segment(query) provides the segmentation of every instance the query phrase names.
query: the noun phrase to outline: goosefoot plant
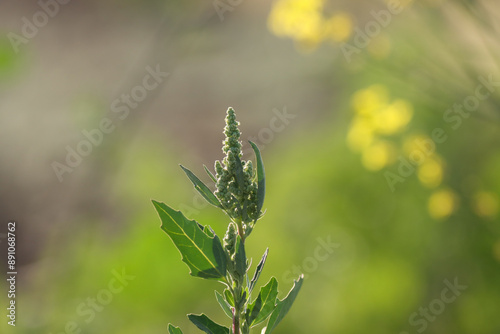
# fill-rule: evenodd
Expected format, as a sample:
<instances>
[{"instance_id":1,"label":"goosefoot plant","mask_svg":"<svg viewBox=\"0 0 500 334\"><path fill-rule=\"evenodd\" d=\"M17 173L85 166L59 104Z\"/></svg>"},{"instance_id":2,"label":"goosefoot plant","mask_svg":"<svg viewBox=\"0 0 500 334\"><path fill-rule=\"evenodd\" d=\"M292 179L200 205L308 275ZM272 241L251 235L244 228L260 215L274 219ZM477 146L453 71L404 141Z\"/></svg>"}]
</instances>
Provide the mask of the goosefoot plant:
<instances>
[{"instance_id":1,"label":"goosefoot plant","mask_svg":"<svg viewBox=\"0 0 500 334\"><path fill-rule=\"evenodd\" d=\"M224 312L231 320L230 328L215 323L204 314L199 315L189 314L188 318L201 330L210 334L249 334L251 328L260 324L269 319L266 327L262 330L262 334L270 334L282 320L291 307L302 285L303 275L299 277L286 297L280 301L278 297L278 282L274 276L263 286L254 300L251 296L267 259L268 252L267 248L250 280L248 273L252 263L246 256L245 243L255 226L257 220L263 216L262 208L265 195L265 179L264 166L259 149L253 142L249 142L253 149L256 157L256 170L251 161L242 160L240 133L234 110L230 107L227 112L223 150L225 155L224 160L215 162L215 176L204 165L204 169L215 184L214 192L189 170L181 165L181 167L202 197L214 206L224 211L231 221L222 242L210 226L204 226L193 220L189 220L181 213L165 204L152 200L162 222L161 229L166 232L180 252L183 260L189 268L191 275L199 278L216 280L226 286L222 293L215 291L215 297ZM181 329L168 324L169 334L182 334Z\"/></svg>"}]
</instances>

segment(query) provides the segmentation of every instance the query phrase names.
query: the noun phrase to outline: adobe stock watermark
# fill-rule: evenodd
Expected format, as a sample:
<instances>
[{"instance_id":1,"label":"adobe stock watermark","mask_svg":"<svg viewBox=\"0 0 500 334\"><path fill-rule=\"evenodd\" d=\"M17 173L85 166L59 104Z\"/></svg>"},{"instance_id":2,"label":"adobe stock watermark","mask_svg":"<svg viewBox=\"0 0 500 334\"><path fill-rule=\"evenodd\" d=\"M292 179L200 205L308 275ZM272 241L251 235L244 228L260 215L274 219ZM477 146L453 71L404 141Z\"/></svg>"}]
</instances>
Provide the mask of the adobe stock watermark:
<instances>
[{"instance_id":1,"label":"adobe stock watermark","mask_svg":"<svg viewBox=\"0 0 500 334\"><path fill-rule=\"evenodd\" d=\"M55 17L60 11L62 5L68 4L71 0L39 0L37 3L40 9L33 14L31 18L24 16L21 19L22 24L21 31L21 35L12 32L8 32L7 36L15 53L19 53L21 45L28 44L30 40L36 37L41 29L47 25L51 19Z\"/></svg>"},{"instance_id":2,"label":"adobe stock watermark","mask_svg":"<svg viewBox=\"0 0 500 334\"><path fill-rule=\"evenodd\" d=\"M285 271L283 277L283 281L287 283L293 283L295 277L302 274L305 274L305 277L314 272L318 269L320 263L325 262L341 245L337 243L332 242L330 235L325 238L321 237L316 238L318 244L315 248L311 256L305 257L300 265L294 265L292 269Z\"/></svg>"},{"instance_id":3,"label":"adobe stock watermark","mask_svg":"<svg viewBox=\"0 0 500 334\"><path fill-rule=\"evenodd\" d=\"M65 148L67 153L64 162L54 161L50 164L59 181L63 182L65 174L71 173L82 163L83 159L91 154L94 148L102 144L106 135L110 134L115 130L117 122L125 120L129 115L131 111L137 108L142 101L144 101L151 92L159 87L165 80L169 73L161 71L159 64L155 68L147 65L141 84L133 87L129 93L123 93L111 103L110 108L112 112L116 117L114 120L108 117L102 118L98 127L89 130L85 129L81 132L84 139L80 140L73 148L68 144Z\"/></svg>"},{"instance_id":4,"label":"adobe stock watermark","mask_svg":"<svg viewBox=\"0 0 500 334\"><path fill-rule=\"evenodd\" d=\"M265 149L266 145L270 144L275 138L275 135L284 131L291 122L294 119L298 116L295 114L289 113L286 106L285 106L280 110L274 107L272 111L274 115L269 121L268 127L261 128L256 135L246 137L246 142L251 141L257 145L261 151ZM242 150L243 154L251 154L253 151L251 147L248 146Z\"/></svg>"},{"instance_id":5,"label":"adobe stock watermark","mask_svg":"<svg viewBox=\"0 0 500 334\"><path fill-rule=\"evenodd\" d=\"M444 281L445 288L442 289L439 298L434 299L425 307L421 307L410 315L408 319L410 326L415 327L416 333L422 333L428 328L429 324L435 321L439 315L443 313L448 305L456 301L457 299L468 287L467 285L462 285L458 282L458 278L454 277L453 283L446 279ZM411 334L407 331L403 331L398 334Z\"/></svg>"},{"instance_id":6,"label":"adobe stock watermark","mask_svg":"<svg viewBox=\"0 0 500 334\"><path fill-rule=\"evenodd\" d=\"M242 4L244 0L214 0L212 3L214 8L217 13L219 17L220 21L224 21L224 13L229 11L230 12L234 11L235 8Z\"/></svg>"},{"instance_id":7,"label":"adobe stock watermark","mask_svg":"<svg viewBox=\"0 0 500 334\"><path fill-rule=\"evenodd\" d=\"M100 290L93 296L87 298L78 305L75 312L75 317L64 325L63 329L54 333L50 332L49 334L72 334L81 333L84 325L87 325L96 319L98 313L102 312L105 308L108 305L113 301L115 296L123 291L135 277L126 273L124 268L119 272L113 269L111 273L113 277L109 280L106 288Z\"/></svg>"},{"instance_id":8,"label":"adobe stock watermark","mask_svg":"<svg viewBox=\"0 0 500 334\"><path fill-rule=\"evenodd\" d=\"M385 171L384 176L391 191L394 192L398 183L403 183L411 176L415 173L417 167L421 165L435 153L438 144L442 144L448 140L449 136L446 129L439 127L435 127L431 132L430 138L417 140L416 147L407 157L400 155L398 158L399 163L397 168L394 172L390 171ZM445 110L442 118L445 124L454 131L458 130L462 125L464 119L468 119L474 111L478 110L482 102L489 98L494 91L500 86L500 81L495 81L491 73L487 79L482 76L478 77L479 84L474 88L474 93L465 97L461 103L456 103L451 107Z\"/></svg>"},{"instance_id":9,"label":"adobe stock watermark","mask_svg":"<svg viewBox=\"0 0 500 334\"><path fill-rule=\"evenodd\" d=\"M391 0L387 2L387 9L383 9L378 11L372 10L370 14L373 20L368 21L365 25L363 30L358 26L354 28L354 37L351 44L347 42L342 43L340 47L343 54L348 63L351 63L353 54L360 54L364 48L365 48L370 44L372 40L380 34L382 30L388 27L393 20L393 16L401 14L405 8L410 4L403 0Z\"/></svg>"}]
</instances>

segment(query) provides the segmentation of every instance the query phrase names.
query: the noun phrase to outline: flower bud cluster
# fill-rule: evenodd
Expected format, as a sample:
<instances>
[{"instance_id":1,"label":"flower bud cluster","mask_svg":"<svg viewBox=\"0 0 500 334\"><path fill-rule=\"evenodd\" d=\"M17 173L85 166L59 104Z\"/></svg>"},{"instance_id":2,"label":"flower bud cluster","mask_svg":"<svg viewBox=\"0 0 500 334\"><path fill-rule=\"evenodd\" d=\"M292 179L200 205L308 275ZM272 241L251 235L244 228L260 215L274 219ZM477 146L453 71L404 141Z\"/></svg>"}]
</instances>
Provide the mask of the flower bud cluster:
<instances>
[{"instance_id":1,"label":"flower bud cluster","mask_svg":"<svg viewBox=\"0 0 500 334\"><path fill-rule=\"evenodd\" d=\"M233 255L235 252L236 245L237 239L237 228L233 222L232 221L229 225L225 235L223 239L223 244L228 254Z\"/></svg>"},{"instance_id":2,"label":"flower bud cluster","mask_svg":"<svg viewBox=\"0 0 500 334\"><path fill-rule=\"evenodd\" d=\"M236 119L235 113L233 109L229 108L225 119L226 125L224 129L225 139L223 142L223 151L225 154L224 160L215 162L216 180L217 178L215 194L230 217L245 224L249 224L257 219L260 213L257 210L257 184L255 180L255 171L251 161L242 161L241 145L240 138L241 134L238 128L239 123ZM243 169L243 174L242 187L238 182L238 170Z\"/></svg>"}]
</instances>

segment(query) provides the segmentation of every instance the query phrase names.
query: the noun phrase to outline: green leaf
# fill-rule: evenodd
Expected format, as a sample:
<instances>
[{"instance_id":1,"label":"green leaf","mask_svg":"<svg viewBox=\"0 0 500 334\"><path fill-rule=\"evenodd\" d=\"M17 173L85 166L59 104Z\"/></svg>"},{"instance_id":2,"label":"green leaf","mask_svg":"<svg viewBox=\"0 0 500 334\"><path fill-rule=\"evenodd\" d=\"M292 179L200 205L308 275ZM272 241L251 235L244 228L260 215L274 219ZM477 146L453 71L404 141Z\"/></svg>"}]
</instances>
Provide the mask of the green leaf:
<instances>
[{"instance_id":1,"label":"green leaf","mask_svg":"<svg viewBox=\"0 0 500 334\"><path fill-rule=\"evenodd\" d=\"M188 169L181 165L180 166L186 174L193 184L195 188L207 201L208 202L213 205L220 208L223 208L220 202L210 189L196 176Z\"/></svg>"},{"instance_id":2,"label":"green leaf","mask_svg":"<svg viewBox=\"0 0 500 334\"><path fill-rule=\"evenodd\" d=\"M247 311L249 315L249 322L251 327L257 325L267 319L267 318L271 313L275 309L278 292L278 283L275 277L272 277L270 281L263 287L262 287L258 296L254 302L250 304Z\"/></svg>"},{"instance_id":3,"label":"green leaf","mask_svg":"<svg viewBox=\"0 0 500 334\"><path fill-rule=\"evenodd\" d=\"M161 227L169 236L182 255L182 260L187 264L191 271L192 276L208 279L219 279L226 276L226 257L220 240L215 234L213 237L208 235L204 232L196 221L187 219L180 211L176 211L165 204L152 200L162 222Z\"/></svg>"},{"instance_id":4,"label":"green leaf","mask_svg":"<svg viewBox=\"0 0 500 334\"><path fill-rule=\"evenodd\" d=\"M205 315L204 314L200 315L189 314L188 317L198 328L208 334L229 334L229 328L220 325L214 322Z\"/></svg>"},{"instance_id":5,"label":"green leaf","mask_svg":"<svg viewBox=\"0 0 500 334\"><path fill-rule=\"evenodd\" d=\"M235 269L237 273L240 277L244 277L246 273L247 265L246 255L245 250L244 244L241 239L239 235L237 237L236 247L235 262Z\"/></svg>"},{"instance_id":6,"label":"green leaf","mask_svg":"<svg viewBox=\"0 0 500 334\"><path fill-rule=\"evenodd\" d=\"M247 290L245 289L242 294L241 299L240 299L238 308L241 309L242 309L245 304L247 301Z\"/></svg>"},{"instance_id":7,"label":"green leaf","mask_svg":"<svg viewBox=\"0 0 500 334\"><path fill-rule=\"evenodd\" d=\"M232 294L229 289L225 289L224 291L224 295L227 302L233 307L235 306L234 299Z\"/></svg>"},{"instance_id":8,"label":"green leaf","mask_svg":"<svg viewBox=\"0 0 500 334\"><path fill-rule=\"evenodd\" d=\"M235 176L236 182L241 193L244 193L245 189L245 179L242 162L239 156L237 155L236 154L235 161L235 165L236 169L235 172ZM238 202L237 203L238 211L241 212L241 217L243 221L246 221L248 217L247 210L247 204L248 206L247 200L244 200L242 204L244 204L242 208Z\"/></svg>"},{"instance_id":9,"label":"green leaf","mask_svg":"<svg viewBox=\"0 0 500 334\"><path fill-rule=\"evenodd\" d=\"M168 327L169 334L183 334L180 328L179 327L175 327L171 324L169 324Z\"/></svg>"},{"instance_id":10,"label":"green leaf","mask_svg":"<svg viewBox=\"0 0 500 334\"><path fill-rule=\"evenodd\" d=\"M218 291L215 291L216 298L219 304L227 316L232 319L233 313L232 315L231 307L230 305Z\"/></svg>"},{"instance_id":11,"label":"green leaf","mask_svg":"<svg viewBox=\"0 0 500 334\"><path fill-rule=\"evenodd\" d=\"M207 234L210 237L215 237L216 235L212 228L210 226L206 226L201 229L205 232L203 233Z\"/></svg>"},{"instance_id":12,"label":"green leaf","mask_svg":"<svg viewBox=\"0 0 500 334\"><path fill-rule=\"evenodd\" d=\"M209 169L204 165L203 166L206 172L212 180L212 181L216 183L217 181L216 177L215 177Z\"/></svg>"},{"instance_id":13,"label":"green leaf","mask_svg":"<svg viewBox=\"0 0 500 334\"><path fill-rule=\"evenodd\" d=\"M252 292L254 287L256 283L259 278L262 271L267 258L268 252L269 252L269 248L266 248L266 250L259 263L256 268L256 270L252 279L250 283L249 289L250 293Z\"/></svg>"},{"instance_id":14,"label":"green leaf","mask_svg":"<svg viewBox=\"0 0 500 334\"><path fill-rule=\"evenodd\" d=\"M290 309L297 295L301 288L303 281L304 276L302 274L298 280L294 282L294 284L292 288L288 294L283 300L279 300L275 309L271 315L267 326L265 330L264 334L270 334L282 320L286 315Z\"/></svg>"},{"instance_id":15,"label":"green leaf","mask_svg":"<svg viewBox=\"0 0 500 334\"><path fill-rule=\"evenodd\" d=\"M257 146L256 144L251 141L249 141L249 142L253 149L256 156L257 164L257 196L258 200L257 207L258 214L261 210L263 206L265 195L265 173L264 166L261 155L260 151Z\"/></svg>"}]
</instances>

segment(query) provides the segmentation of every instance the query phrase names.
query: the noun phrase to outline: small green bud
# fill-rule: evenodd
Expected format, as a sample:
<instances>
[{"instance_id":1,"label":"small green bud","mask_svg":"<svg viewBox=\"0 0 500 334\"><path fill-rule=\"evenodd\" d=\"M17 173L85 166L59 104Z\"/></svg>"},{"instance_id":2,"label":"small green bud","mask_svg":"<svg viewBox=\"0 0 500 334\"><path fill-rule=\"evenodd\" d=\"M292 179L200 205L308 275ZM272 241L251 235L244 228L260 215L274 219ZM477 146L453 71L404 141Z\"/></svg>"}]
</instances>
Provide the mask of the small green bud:
<instances>
[{"instance_id":1,"label":"small green bud","mask_svg":"<svg viewBox=\"0 0 500 334\"><path fill-rule=\"evenodd\" d=\"M228 252L230 254L234 254L235 250L237 235L237 228L233 222L232 221L229 225L225 235L223 239L223 243L224 247Z\"/></svg>"}]
</instances>

